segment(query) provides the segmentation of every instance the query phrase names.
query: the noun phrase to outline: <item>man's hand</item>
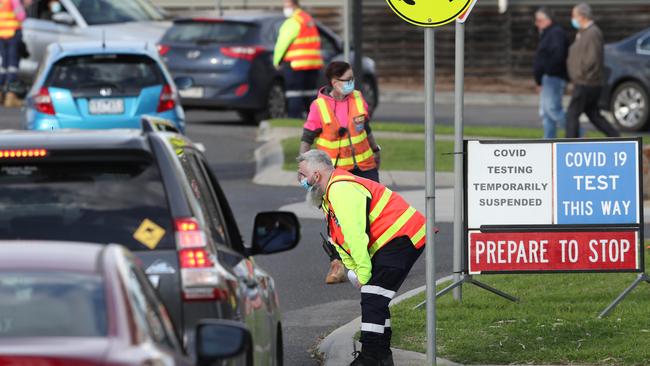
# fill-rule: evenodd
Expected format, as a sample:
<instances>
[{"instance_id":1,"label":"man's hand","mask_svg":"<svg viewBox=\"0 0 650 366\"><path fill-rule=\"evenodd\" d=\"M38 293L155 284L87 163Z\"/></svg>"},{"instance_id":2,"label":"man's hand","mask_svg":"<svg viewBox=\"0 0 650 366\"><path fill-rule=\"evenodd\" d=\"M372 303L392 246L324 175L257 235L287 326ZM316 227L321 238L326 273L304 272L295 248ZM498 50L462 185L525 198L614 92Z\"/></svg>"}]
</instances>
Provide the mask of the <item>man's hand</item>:
<instances>
[{"instance_id":1,"label":"man's hand","mask_svg":"<svg viewBox=\"0 0 650 366\"><path fill-rule=\"evenodd\" d=\"M352 285L358 289L360 289L362 285L361 285L355 272L351 270L348 270L347 274L349 281Z\"/></svg>"},{"instance_id":2,"label":"man's hand","mask_svg":"<svg viewBox=\"0 0 650 366\"><path fill-rule=\"evenodd\" d=\"M378 151L374 153L374 159L376 163L377 169L378 170L379 170L381 163L381 156L380 151Z\"/></svg>"},{"instance_id":3,"label":"man's hand","mask_svg":"<svg viewBox=\"0 0 650 366\"><path fill-rule=\"evenodd\" d=\"M543 88L539 85L536 85L536 91L539 95L541 93L542 89Z\"/></svg>"}]
</instances>

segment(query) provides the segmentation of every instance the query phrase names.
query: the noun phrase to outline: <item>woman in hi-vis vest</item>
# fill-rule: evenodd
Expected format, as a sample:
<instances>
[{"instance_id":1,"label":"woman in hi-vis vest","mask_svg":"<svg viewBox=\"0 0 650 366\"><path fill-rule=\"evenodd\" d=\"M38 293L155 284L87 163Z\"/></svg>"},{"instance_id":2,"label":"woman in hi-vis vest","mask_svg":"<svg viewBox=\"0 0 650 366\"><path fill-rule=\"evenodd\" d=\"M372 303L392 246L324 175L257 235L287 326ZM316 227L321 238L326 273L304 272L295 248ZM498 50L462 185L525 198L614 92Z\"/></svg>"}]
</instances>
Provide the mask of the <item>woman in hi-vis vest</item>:
<instances>
[{"instance_id":1,"label":"woman in hi-vis vest","mask_svg":"<svg viewBox=\"0 0 650 366\"><path fill-rule=\"evenodd\" d=\"M18 66L20 58L19 51L19 46L22 39L21 27L22 21L27 17L21 0L0 0L0 57L2 60L0 67L0 103L3 103L5 107L17 107L22 105L18 97L9 87L17 80Z\"/></svg>"},{"instance_id":2,"label":"woman in hi-vis vest","mask_svg":"<svg viewBox=\"0 0 650 366\"><path fill-rule=\"evenodd\" d=\"M360 91L354 89L355 82L352 67L346 62L334 61L327 66L325 74L329 84L319 91L317 99L312 102L308 116L304 126L300 149L301 154L311 149L313 144L318 149L326 152L330 157L335 168L344 169L358 176L379 182L380 146L376 143L370 127L369 120L368 106ZM335 249L328 243L326 249L330 258L330 269L326 277L326 283L330 284L344 282L346 278L344 267Z\"/></svg>"}]
</instances>

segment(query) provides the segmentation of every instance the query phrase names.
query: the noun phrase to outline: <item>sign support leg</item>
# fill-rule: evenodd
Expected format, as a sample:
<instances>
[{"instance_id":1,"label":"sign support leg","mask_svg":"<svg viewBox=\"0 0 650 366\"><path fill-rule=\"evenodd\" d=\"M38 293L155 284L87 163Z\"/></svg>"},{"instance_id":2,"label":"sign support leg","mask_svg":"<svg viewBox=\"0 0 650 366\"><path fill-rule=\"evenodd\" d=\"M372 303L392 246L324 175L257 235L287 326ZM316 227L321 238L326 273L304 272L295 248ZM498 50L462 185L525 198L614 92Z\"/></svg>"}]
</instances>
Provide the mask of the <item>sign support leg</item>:
<instances>
[{"instance_id":1,"label":"sign support leg","mask_svg":"<svg viewBox=\"0 0 650 366\"><path fill-rule=\"evenodd\" d=\"M472 284L480 288L490 292L507 300L514 302L518 302L520 300L516 297L508 294L504 292L479 281L475 280L471 275L462 274L459 280L451 284L445 288L436 293L436 298L440 297L453 290L458 288L462 288L462 285L466 284ZM414 307L413 309L421 308L426 302L422 302Z\"/></svg>"},{"instance_id":2,"label":"sign support leg","mask_svg":"<svg viewBox=\"0 0 650 366\"><path fill-rule=\"evenodd\" d=\"M646 282L650 284L650 276L644 272L644 273L639 274L632 284L626 289L604 310L599 314L598 318L601 319L607 316L619 303L623 301L628 294L632 291L642 282Z\"/></svg>"}]
</instances>

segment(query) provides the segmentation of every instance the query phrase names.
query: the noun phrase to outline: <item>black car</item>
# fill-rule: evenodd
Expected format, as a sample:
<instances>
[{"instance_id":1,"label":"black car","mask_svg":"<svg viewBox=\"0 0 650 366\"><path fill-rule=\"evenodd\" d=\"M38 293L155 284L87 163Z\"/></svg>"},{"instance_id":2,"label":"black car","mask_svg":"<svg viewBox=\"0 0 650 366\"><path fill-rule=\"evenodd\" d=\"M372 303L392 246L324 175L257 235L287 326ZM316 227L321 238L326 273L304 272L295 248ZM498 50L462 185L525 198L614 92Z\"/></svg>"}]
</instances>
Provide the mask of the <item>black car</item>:
<instances>
[{"instance_id":1,"label":"black car","mask_svg":"<svg viewBox=\"0 0 650 366\"><path fill-rule=\"evenodd\" d=\"M18 239L116 243L124 245L139 257L151 282L157 289L186 346L193 350L195 327L201 319L230 319L246 323L250 328L254 344L255 364L282 364L282 330L278 300L273 279L252 261L252 255L277 252L293 248L299 239L299 223L292 213L260 213L255 220L253 240L250 247L245 247L224 193L199 148L186 137L177 133L157 131L155 124L145 121L143 130L64 131L53 133L25 132L7 132L0 135L0 205L4 208L0 220L0 240ZM164 129L173 129L172 125L163 125Z\"/></svg>"},{"instance_id":2,"label":"black car","mask_svg":"<svg viewBox=\"0 0 650 366\"><path fill-rule=\"evenodd\" d=\"M283 79L281 73L274 68L272 61L274 48L279 28L286 19L283 15L269 14L229 16L221 18L188 18L178 19L162 38L158 48L160 53L174 77L192 77L193 86L180 92L182 103L185 109L194 107L227 110L236 110L245 121L254 123L266 118L280 118L286 116L286 103ZM370 112L374 111L378 104L378 91L374 61L364 57L363 66L362 92L368 103ZM328 27L319 24L323 57L325 62L343 59L343 43ZM323 74L319 84L324 85L325 79Z\"/></svg>"},{"instance_id":3,"label":"black car","mask_svg":"<svg viewBox=\"0 0 650 366\"><path fill-rule=\"evenodd\" d=\"M241 324L226 320L204 320L197 327L197 359L193 360L183 348L166 310L134 256L122 246L66 242L2 241L0 245L0 356L2 365L59 365L82 366L121 365L154 365L159 364L180 366L207 365L234 357L244 358L250 356L251 349L250 332ZM214 342L221 337L228 338L230 342Z\"/></svg>"},{"instance_id":4,"label":"black car","mask_svg":"<svg viewBox=\"0 0 650 366\"><path fill-rule=\"evenodd\" d=\"M622 131L639 131L647 128L650 121L650 28L616 43L605 45L605 61L607 77L607 82L602 97L601 104L612 113L615 122Z\"/></svg>"}]
</instances>

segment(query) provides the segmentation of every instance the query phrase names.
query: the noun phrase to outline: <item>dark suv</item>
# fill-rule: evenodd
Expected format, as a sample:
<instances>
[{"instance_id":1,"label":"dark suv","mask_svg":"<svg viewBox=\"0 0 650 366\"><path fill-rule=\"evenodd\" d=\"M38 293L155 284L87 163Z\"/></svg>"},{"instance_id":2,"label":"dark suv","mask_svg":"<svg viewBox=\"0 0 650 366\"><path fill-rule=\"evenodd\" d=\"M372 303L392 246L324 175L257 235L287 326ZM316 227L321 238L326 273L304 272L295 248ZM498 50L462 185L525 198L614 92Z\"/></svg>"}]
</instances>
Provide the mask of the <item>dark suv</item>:
<instances>
[{"instance_id":1,"label":"dark suv","mask_svg":"<svg viewBox=\"0 0 650 366\"><path fill-rule=\"evenodd\" d=\"M123 244L139 257L150 280L157 289L188 349L192 350L194 330L199 320L209 318L232 319L246 324L252 333L255 364L282 365L282 330L277 296L273 279L250 259L253 254L268 254L294 248L299 239L299 223L292 213L260 213L255 220L253 240L250 247L245 247L226 198L201 151L185 136L172 132L158 131L154 123L144 122L144 130L74 131L51 133L9 131L0 135L0 205L4 210L0 218L0 239L39 239Z\"/></svg>"}]
</instances>

